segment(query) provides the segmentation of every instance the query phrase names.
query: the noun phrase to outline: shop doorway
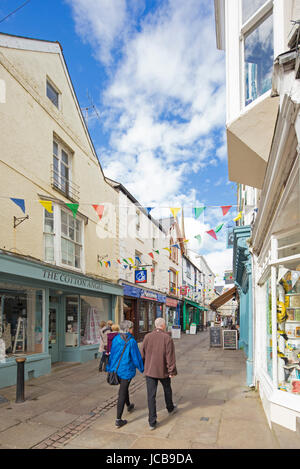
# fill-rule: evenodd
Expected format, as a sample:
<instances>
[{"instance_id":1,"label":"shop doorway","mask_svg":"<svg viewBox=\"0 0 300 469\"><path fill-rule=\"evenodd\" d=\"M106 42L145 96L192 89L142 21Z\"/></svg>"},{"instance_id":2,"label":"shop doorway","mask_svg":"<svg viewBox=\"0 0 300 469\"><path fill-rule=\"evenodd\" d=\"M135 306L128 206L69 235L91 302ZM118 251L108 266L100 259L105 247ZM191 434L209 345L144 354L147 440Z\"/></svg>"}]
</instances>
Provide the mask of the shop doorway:
<instances>
[{"instance_id":1,"label":"shop doorway","mask_svg":"<svg viewBox=\"0 0 300 469\"><path fill-rule=\"evenodd\" d=\"M49 316L48 331L48 350L51 357L51 364L58 362L62 360L62 354L60 342L60 335L61 337L60 330L60 306L59 299L56 299L54 303L53 299L49 304L49 311L48 318Z\"/></svg>"}]
</instances>

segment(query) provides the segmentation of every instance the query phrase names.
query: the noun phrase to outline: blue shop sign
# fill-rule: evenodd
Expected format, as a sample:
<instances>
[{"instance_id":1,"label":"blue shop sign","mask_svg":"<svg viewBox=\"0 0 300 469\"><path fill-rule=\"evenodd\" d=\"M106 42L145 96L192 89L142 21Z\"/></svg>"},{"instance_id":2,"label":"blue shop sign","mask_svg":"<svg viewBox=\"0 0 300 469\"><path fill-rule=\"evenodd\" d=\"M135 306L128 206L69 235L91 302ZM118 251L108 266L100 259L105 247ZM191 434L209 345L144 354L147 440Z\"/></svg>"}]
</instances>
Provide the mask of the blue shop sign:
<instances>
[{"instance_id":1,"label":"blue shop sign","mask_svg":"<svg viewBox=\"0 0 300 469\"><path fill-rule=\"evenodd\" d=\"M136 287L125 284L122 284L124 291L124 295L136 298L146 299L156 301L159 303L165 303L166 301L166 296L151 291Z\"/></svg>"},{"instance_id":2,"label":"blue shop sign","mask_svg":"<svg viewBox=\"0 0 300 469\"><path fill-rule=\"evenodd\" d=\"M135 283L147 283L147 270L137 270L139 271L135 271Z\"/></svg>"}]
</instances>

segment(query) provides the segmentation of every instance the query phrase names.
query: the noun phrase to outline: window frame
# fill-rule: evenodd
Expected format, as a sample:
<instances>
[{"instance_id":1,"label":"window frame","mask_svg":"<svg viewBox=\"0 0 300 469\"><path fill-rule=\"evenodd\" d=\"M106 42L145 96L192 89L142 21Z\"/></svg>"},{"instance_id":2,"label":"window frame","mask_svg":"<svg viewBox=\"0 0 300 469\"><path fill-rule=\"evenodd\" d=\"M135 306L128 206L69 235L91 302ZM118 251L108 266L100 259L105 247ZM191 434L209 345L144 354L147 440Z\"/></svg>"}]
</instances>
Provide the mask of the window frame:
<instances>
[{"instance_id":1,"label":"window frame","mask_svg":"<svg viewBox=\"0 0 300 469\"><path fill-rule=\"evenodd\" d=\"M53 105L59 110L61 110L61 93L59 89L58 88L48 76L46 76L46 96ZM57 106L53 101L48 95L48 85L50 86L57 95Z\"/></svg>"},{"instance_id":2,"label":"window frame","mask_svg":"<svg viewBox=\"0 0 300 469\"><path fill-rule=\"evenodd\" d=\"M74 153L63 143L61 139L54 134L53 136L52 151L52 156L53 178L53 184L54 188L64 194L68 198L72 197L72 169L73 157ZM61 172L62 165L68 169L68 178L65 178L62 174L62 170ZM62 152L64 152L68 157L68 165L63 161ZM54 162L55 157L58 161L58 173L55 171ZM58 150L57 156L54 152L54 142L57 146ZM61 181L62 177L66 180L64 188ZM57 174L58 178L58 184L56 181L55 174Z\"/></svg>"},{"instance_id":3,"label":"window frame","mask_svg":"<svg viewBox=\"0 0 300 469\"><path fill-rule=\"evenodd\" d=\"M266 20L272 15L274 15L274 4L273 0L266 0L264 4L251 16L243 23L242 12L243 14L242 4L243 0L239 0L240 40L240 75L241 79L240 84L240 107L241 111L243 111L254 103L257 103L259 99L262 99L271 91L269 90L258 97L246 106L246 100L245 85L245 41L246 37L250 34L256 29ZM274 19L273 21L273 49L274 47Z\"/></svg>"}]
</instances>

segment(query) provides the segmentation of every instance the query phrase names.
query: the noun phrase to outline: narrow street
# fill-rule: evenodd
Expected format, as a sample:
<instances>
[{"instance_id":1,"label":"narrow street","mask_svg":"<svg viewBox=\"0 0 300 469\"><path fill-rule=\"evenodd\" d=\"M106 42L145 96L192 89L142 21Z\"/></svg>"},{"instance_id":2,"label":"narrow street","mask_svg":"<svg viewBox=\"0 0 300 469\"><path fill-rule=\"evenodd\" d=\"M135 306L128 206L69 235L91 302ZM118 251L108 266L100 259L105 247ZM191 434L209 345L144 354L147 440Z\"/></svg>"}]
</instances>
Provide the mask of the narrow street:
<instances>
[{"instance_id":1,"label":"narrow street","mask_svg":"<svg viewBox=\"0 0 300 469\"><path fill-rule=\"evenodd\" d=\"M131 400L136 406L135 412L128 414L125 409L123 416L129 423L119 430L114 425L116 413L117 389L106 383L106 373L98 373L98 359L84 364L61 364L53 368L53 373L25 382L25 403L15 404L16 386L1 389L1 398L7 401L0 404L0 449L26 448L53 449L244 449L261 449L300 448L299 432L292 432L274 424L271 430L267 422L258 393L245 386L245 358L242 350L209 349L209 335L207 331L194 336L183 334L179 340L175 340L178 375L173 381L174 402L178 404L179 411L173 416L169 417L165 409L162 387L158 387L157 404L159 425L153 432L148 429L145 380L139 372L131 385Z\"/></svg>"}]
</instances>

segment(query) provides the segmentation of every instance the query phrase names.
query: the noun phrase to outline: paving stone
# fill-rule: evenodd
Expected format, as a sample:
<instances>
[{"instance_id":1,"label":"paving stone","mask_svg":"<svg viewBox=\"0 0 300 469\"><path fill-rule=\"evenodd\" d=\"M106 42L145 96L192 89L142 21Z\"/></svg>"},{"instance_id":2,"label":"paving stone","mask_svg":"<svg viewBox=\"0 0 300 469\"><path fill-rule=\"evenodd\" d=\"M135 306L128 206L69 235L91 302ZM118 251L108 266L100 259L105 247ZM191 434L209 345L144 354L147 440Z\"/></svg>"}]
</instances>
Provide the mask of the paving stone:
<instances>
[{"instance_id":1,"label":"paving stone","mask_svg":"<svg viewBox=\"0 0 300 469\"><path fill-rule=\"evenodd\" d=\"M49 437L53 432L53 427L48 426L36 423L22 423L13 427L12 427L5 431L0 433L0 445L7 445L12 448L24 449L28 449L38 444L42 441Z\"/></svg>"}]
</instances>

